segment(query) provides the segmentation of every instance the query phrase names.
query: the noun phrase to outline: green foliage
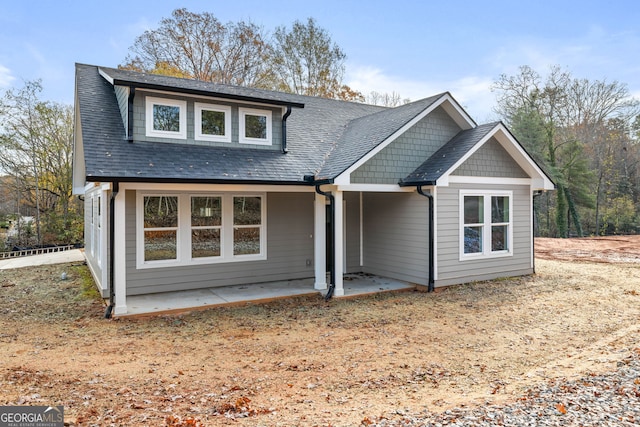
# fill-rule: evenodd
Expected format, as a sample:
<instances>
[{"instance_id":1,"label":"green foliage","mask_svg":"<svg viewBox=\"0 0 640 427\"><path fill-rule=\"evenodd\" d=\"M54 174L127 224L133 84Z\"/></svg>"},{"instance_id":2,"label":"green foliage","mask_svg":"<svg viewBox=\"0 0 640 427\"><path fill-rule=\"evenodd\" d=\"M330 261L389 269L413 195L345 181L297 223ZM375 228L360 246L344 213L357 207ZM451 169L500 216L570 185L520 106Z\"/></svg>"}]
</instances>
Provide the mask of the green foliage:
<instances>
[{"instance_id":1,"label":"green foliage","mask_svg":"<svg viewBox=\"0 0 640 427\"><path fill-rule=\"evenodd\" d=\"M633 200L628 196L620 196L610 200L603 210L601 230L601 234L624 234L637 233L640 219L637 213Z\"/></svg>"},{"instance_id":2,"label":"green foliage","mask_svg":"<svg viewBox=\"0 0 640 427\"><path fill-rule=\"evenodd\" d=\"M85 300L94 300L98 301L102 300L102 297L94 280L94 279L89 270L86 266L74 266L72 269L72 274L78 277L80 281L80 285L77 294L75 298L76 301Z\"/></svg>"},{"instance_id":3,"label":"green foliage","mask_svg":"<svg viewBox=\"0 0 640 427\"><path fill-rule=\"evenodd\" d=\"M82 208L74 204L72 188L73 110L71 106L39 100L39 96L42 89L40 82L25 82L25 86L17 90L8 90L0 100L0 144L3 154L0 158L0 168L9 175L3 179L4 192L15 200L14 212L21 213L28 211L30 216L34 216L33 233L35 241L27 244L69 243L82 235L82 220L77 220ZM29 240L29 228L22 236Z\"/></svg>"},{"instance_id":4,"label":"green foliage","mask_svg":"<svg viewBox=\"0 0 640 427\"><path fill-rule=\"evenodd\" d=\"M552 236L567 237L575 232L579 236L610 229L598 225L601 219L600 207L609 203L610 199L626 195L634 195L636 202L640 195L640 182L637 178L640 152L630 149L638 144L639 102L631 98L626 86L616 82L595 81L573 78L569 72L553 66L545 79L530 67L522 66L518 74L511 76L501 75L492 88L499 94L497 112L502 115L516 137L556 183L555 201L545 196L545 202L534 203L535 215L539 226L537 230Z\"/></svg>"}]
</instances>

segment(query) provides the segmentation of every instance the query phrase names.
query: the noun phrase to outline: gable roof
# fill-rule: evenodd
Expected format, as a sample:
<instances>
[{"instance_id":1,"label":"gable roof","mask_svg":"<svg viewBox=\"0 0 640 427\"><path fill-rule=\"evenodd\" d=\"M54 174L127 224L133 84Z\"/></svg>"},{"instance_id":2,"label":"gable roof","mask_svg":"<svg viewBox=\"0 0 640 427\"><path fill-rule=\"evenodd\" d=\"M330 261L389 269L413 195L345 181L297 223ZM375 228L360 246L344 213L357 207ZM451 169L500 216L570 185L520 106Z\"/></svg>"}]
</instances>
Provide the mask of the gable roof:
<instances>
[{"instance_id":1,"label":"gable roof","mask_svg":"<svg viewBox=\"0 0 640 427\"><path fill-rule=\"evenodd\" d=\"M556 188L551 179L517 141L501 121L481 125L471 129L461 131L410 174L399 182L400 186L442 185L447 183L448 176L470 157L486 142L494 136L519 166L533 179L533 185L534 189L550 190Z\"/></svg>"},{"instance_id":2,"label":"gable roof","mask_svg":"<svg viewBox=\"0 0 640 427\"><path fill-rule=\"evenodd\" d=\"M477 126L448 92L392 108L257 89L233 86L76 63L76 146L74 152L74 174L82 175L74 178L74 188L81 188L84 181L237 183L310 185L305 176L313 175L315 180L333 180L380 150L435 108L441 106L464 130L402 181L401 185L422 185L439 180L459 160L495 129L496 124ZM142 140L128 141L115 90L114 85L191 95L222 98L234 101L293 108L287 122L287 139L288 153L270 149L155 142Z\"/></svg>"}]
</instances>

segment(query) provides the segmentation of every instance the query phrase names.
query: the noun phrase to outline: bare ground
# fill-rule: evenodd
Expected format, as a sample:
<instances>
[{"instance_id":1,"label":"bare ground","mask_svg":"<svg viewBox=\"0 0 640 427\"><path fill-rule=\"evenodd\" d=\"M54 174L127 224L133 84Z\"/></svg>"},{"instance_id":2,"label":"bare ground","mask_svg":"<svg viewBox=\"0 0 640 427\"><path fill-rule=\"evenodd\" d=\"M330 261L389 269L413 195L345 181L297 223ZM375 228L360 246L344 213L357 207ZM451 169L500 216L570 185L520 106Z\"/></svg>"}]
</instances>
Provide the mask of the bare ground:
<instances>
[{"instance_id":1,"label":"bare ground","mask_svg":"<svg viewBox=\"0 0 640 427\"><path fill-rule=\"evenodd\" d=\"M531 386L553 379L610 371L640 343L640 237L617 239L537 240L536 276L454 286L435 293L392 293L357 299L324 301L318 297L294 298L265 304L221 308L180 316L168 316L137 320L104 320L102 303L81 292L90 287L85 266L59 265L0 272L0 404L65 405L65 417L71 425L164 426L277 426L366 426L371 420L440 411L455 406L472 406L516 400ZM62 272L67 272L69 280L60 280Z\"/></svg>"}]
</instances>

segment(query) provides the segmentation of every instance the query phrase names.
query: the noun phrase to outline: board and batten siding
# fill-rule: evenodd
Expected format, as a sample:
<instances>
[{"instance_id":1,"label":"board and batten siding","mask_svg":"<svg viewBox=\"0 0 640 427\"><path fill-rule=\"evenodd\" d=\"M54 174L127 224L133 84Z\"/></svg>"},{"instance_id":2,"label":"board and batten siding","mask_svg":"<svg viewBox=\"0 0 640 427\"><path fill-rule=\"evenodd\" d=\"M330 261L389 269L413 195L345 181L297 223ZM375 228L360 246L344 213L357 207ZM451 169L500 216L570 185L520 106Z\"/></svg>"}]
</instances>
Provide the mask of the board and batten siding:
<instances>
[{"instance_id":1,"label":"board and batten siding","mask_svg":"<svg viewBox=\"0 0 640 427\"><path fill-rule=\"evenodd\" d=\"M413 126L351 174L351 183L397 184L401 178L405 178L441 147L457 134L461 129L442 107L438 107L433 111Z\"/></svg>"},{"instance_id":2,"label":"board and batten siding","mask_svg":"<svg viewBox=\"0 0 640 427\"><path fill-rule=\"evenodd\" d=\"M232 262L201 265L140 269L136 269L136 191L126 191L126 233L127 295L135 295L151 293L267 282L272 281L308 278L313 278L314 274L313 260L314 256L313 234L314 230L314 193L267 193L267 216L266 220L267 238L267 259L258 261ZM310 290L314 287L310 281Z\"/></svg>"},{"instance_id":3,"label":"board and batten siding","mask_svg":"<svg viewBox=\"0 0 640 427\"><path fill-rule=\"evenodd\" d=\"M526 185L502 185L456 184L449 187L438 187L437 194L437 275L436 286L444 286L480 280L489 280L495 278L529 274L533 274L532 259L531 201L532 197L530 187ZM460 190L503 191L513 191L513 222L512 226L513 238L513 256L474 259L460 261L460 233L462 232L460 222Z\"/></svg>"},{"instance_id":4,"label":"board and batten siding","mask_svg":"<svg viewBox=\"0 0 640 427\"><path fill-rule=\"evenodd\" d=\"M364 272L417 284L424 285L428 284L428 203L428 199L415 193L365 193L363 197L364 215L363 221L364 229L363 237L364 241Z\"/></svg>"}]
</instances>

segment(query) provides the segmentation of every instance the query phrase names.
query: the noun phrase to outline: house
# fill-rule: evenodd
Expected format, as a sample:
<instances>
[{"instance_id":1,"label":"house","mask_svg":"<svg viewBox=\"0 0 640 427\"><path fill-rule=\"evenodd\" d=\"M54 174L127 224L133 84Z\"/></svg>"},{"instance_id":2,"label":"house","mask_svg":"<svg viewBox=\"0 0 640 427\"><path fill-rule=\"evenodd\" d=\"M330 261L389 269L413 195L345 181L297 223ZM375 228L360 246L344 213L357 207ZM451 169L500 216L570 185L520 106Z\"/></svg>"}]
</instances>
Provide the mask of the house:
<instances>
[{"instance_id":1,"label":"house","mask_svg":"<svg viewBox=\"0 0 640 427\"><path fill-rule=\"evenodd\" d=\"M554 184L501 122L477 125L448 92L392 108L210 83L89 65L76 64L74 191L85 199L85 256L102 294L112 302L106 314L126 314L129 296L170 291L313 278L314 288L338 296L344 295L343 273L362 272L433 287L508 276L531 274L534 270L532 200L535 193L554 189Z\"/></svg>"}]
</instances>

